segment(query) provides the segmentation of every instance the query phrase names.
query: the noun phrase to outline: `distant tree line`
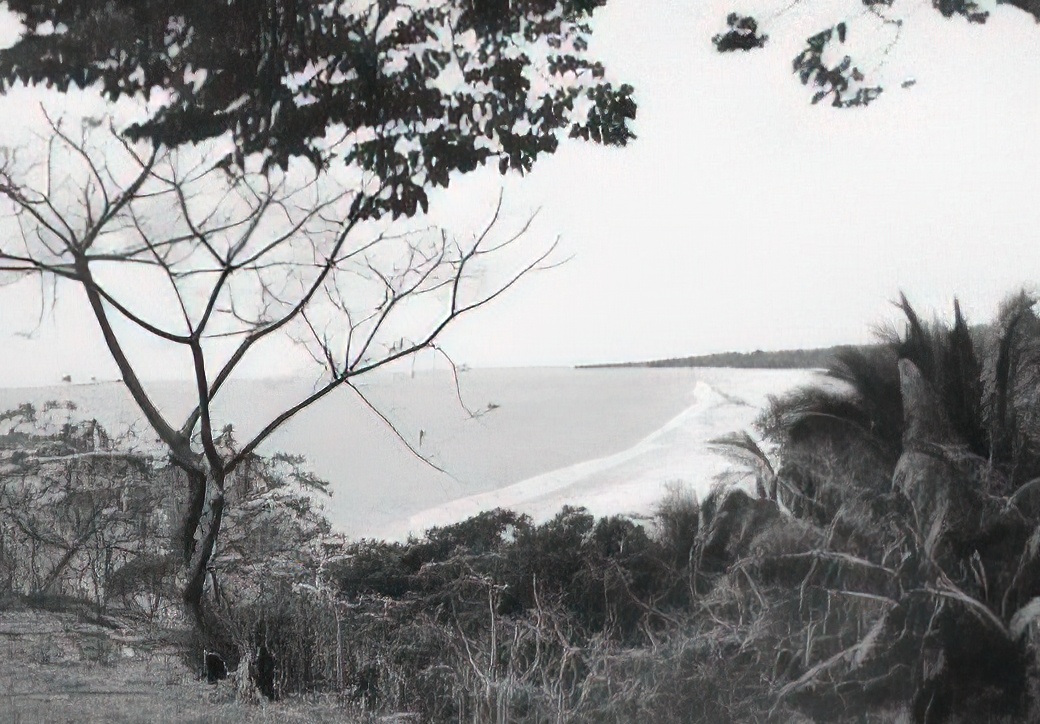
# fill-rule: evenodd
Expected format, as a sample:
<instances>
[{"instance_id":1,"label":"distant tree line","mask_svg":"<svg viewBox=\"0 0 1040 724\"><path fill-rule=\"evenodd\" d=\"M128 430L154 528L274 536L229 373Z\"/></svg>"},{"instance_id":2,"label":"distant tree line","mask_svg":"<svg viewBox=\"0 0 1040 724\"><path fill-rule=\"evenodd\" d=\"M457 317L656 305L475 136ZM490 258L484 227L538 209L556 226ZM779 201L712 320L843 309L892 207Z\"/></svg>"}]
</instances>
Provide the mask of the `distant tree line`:
<instances>
[{"instance_id":1,"label":"distant tree line","mask_svg":"<svg viewBox=\"0 0 1040 724\"><path fill-rule=\"evenodd\" d=\"M843 345L823 348L770 351L757 350L752 352L730 352L639 362L585 365L578 368L615 368L619 367L664 368L707 367L753 369L825 369L841 354L852 351L864 351L873 345L854 346Z\"/></svg>"}]
</instances>

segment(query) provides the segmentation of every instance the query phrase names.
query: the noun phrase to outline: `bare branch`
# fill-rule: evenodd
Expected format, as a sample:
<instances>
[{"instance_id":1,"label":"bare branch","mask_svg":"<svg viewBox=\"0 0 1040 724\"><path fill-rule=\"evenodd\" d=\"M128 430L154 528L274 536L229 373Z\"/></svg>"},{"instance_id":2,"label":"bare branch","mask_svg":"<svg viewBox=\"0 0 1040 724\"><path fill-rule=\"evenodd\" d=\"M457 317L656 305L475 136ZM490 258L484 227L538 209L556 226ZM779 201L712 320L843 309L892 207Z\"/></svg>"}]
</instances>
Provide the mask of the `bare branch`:
<instances>
[{"instance_id":1,"label":"bare branch","mask_svg":"<svg viewBox=\"0 0 1040 724\"><path fill-rule=\"evenodd\" d=\"M279 319L256 329L248 334L221 369L208 390L208 399L212 399L242 359L253 345L282 328L301 314L315 294L322 286L333 268L333 260L339 253L349 234L360 220L359 209L361 197L357 197L352 205L349 217L338 236L326 263L312 284L296 305ZM188 417L181 429L182 434L189 434L197 422L200 411L197 407Z\"/></svg>"},{"instance_id":2,"label":"bare branch","mask_svg":"<svg viewBox=\"0 0 1040 724\"><path fill-rule=\"evenodd\" d=\"M102 287L95 282L92 282L96 292L100 296L121 314L125 318L146 331L165 340L179 344L188 344L191 340L191 336L179 335L161 329L149 323L133 313L129 310Z\"/></svg>"},{"instance_id":3,"label":"bare branch","mask_svg":"<svg viewBox=\"0 0 1040 724\"><path fill-rule=\"evenodd\" d=\"M449 364L452 375L456 398L459 404L471 419L475 419L482 416L491 410L489 408L475 411L468 407L462 398L462 394L458 368L453 359L442 348L435 344L431 343L430 348L443 357Z\"/></svg>"},{"instance_id":4,"label":"bare branch","mask_svg":"<svg viewBox=\"0 0 1040 724\"><path fill-rule=\"evenodd\" d=\"M110 200L106 190L106 184L92 158L84 149L82 143L75 143L62 131L59 124L55 122L45 108L41 103L41 110L50 128L55 135L65 141L66 145L73 150L75 154L79 156L83 159L97 183L98 188L102 194L103 207L106 208L110 206ZM86 204L89 214L89 203Z\"/></svg>"},{"instance_id":5,"label":"bare branch","mask_svg":"<svg viewBox=\"0 0 1040 724\"><path fill-rule=\"evenodd\" d=\"M77 270L95 317L99 324L106 344L121 373L124 383L150 424L165 444L169 446L174 455L185 460L190 459L190 451L186 438L175 431L161 414L145 391L140 379L126 355L112 327L104 306L104 301L92 276L87 261L83 256L77 260Z\"/></svg>"}]
</instances>

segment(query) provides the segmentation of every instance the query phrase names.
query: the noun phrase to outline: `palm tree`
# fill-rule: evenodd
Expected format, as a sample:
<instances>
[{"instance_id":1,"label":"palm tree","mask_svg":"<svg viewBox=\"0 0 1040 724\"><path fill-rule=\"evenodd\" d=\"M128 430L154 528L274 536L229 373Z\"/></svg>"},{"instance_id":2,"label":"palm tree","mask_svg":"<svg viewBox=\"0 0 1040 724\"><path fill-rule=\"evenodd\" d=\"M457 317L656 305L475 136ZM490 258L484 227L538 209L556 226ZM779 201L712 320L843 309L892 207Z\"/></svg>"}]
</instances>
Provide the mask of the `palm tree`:
<instances>
[{"instance_id":1,"label":"palm tree","mask_svg":"<svg viewBox=\"0 0 1040 724\"><path fill-rule=\"evenodd\" d=\"M773 595L771 629L801 653L802 664L775 685L778 702L802 708L816 717L840 716L850 706L911 705L916 722L944 721L952 716L982 717L1023 712L1026 703L1027 673L1033 654L1027 634L1030 623L1040 612L1040 325L1032 297L1020 293L1005 302L993 326L972 330L955 301L953 325L923 322L903 295L897 303L907 321L901 333L885 332L876 348L843 350L827 372L828 381L772 401L757 428L777 452L771 464L747 435L723 441L749 459L770 484L759 487L760 497L771 498L792 524L813 526L818 534L800 536L802 549L764 539L754 567L738 561L731 570L756 571L759 596Z\"/></svg>"}]
</instances>

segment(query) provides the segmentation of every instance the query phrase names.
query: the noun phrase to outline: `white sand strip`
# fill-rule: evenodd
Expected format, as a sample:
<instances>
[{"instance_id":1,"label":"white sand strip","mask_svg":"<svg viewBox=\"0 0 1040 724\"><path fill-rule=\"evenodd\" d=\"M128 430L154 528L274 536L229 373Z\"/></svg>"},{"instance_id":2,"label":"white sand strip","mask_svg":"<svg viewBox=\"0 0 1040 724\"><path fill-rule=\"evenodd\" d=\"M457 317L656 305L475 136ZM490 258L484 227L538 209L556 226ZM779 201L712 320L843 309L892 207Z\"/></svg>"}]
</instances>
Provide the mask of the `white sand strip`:
<instances>
[{"instance_id":1,"label":"white sand strip","mask_svg":"<svg viewBox=\"0 0 1040 724\"><path fill-rule=\"evenodd\" d=\"M751 389L746 402L700 379L695 386L693 404L660 428L630 448L611 455L568 466L492 491L457 499L402 518L372 532L379 537L401 540L412 534L419 534L431 526L448 524L497 507L512 509L530 515L537 521L551 518L564 504L585 506L596 515L624 514L646 515L663 498L669 484L681 483L689 486L699 495L703 495L729 462L707 443L727 432L747 428L760 411L764 398L763 390ZM786 388L808 376L802 371L796 379L776 378L765 387Z\"/></svg>"}]
</instances>

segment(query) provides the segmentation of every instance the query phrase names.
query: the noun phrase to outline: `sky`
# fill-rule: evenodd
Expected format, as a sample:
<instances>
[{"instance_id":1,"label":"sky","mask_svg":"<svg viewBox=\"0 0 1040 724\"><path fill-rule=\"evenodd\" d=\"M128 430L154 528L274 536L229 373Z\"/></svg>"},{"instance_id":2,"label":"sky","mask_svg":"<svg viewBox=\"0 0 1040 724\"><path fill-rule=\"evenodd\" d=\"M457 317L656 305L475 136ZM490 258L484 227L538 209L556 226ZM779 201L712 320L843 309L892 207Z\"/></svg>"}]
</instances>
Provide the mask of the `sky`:
<instances>
[{"instance_id":1,"label":"sky","mask_svg":"<svg viewBox=\"0 0 1040 724\"><path fill-rule=\"evenodd\" d=\"M604 61L612 78L636 86L638 139L622 150L568 142L525 178L478 172L431 196L433 220L463 234L482 225L502 191L507 226L539 210L529 236L534 249L560 235L559 267L530 277L489 306L448 330L441 343L456 362L477 366L561 365L654 359L736 350L802 348L868 341L875 326L896 317L891 303L902 290L924 315L947 314L956 295L972 321L986 321L1006 294L1040 281L1038 178L1040 171L1040 65L1035 61L1040 25L1010 5L995 7L987 25L944 18L926 2L897 1L889 13L904 25L883 24L855 0L707 2L614 0L597 17L590 51ZM0 288L0 385L54 384L68 373L76 381L117 378L80 292L61 286L57 305L40 320L39 289L25 284ZM809 103L812 94L791 72L791 62L808 36L845 20L858 65L887 90L868 108L844 110ZM717 54L710 41L733 9L755 15L770 38L765 48L749 53ZM306 358L289 350L273 350L244 370L251 377L304 371ZM39 123L25 101L39 97L53 110L75 101L34 94L0 100L7 125ZM148 360L146 377L170 377L180 368L156 349L141 347L136 353Z\"/></svg>"}]
</instances>

